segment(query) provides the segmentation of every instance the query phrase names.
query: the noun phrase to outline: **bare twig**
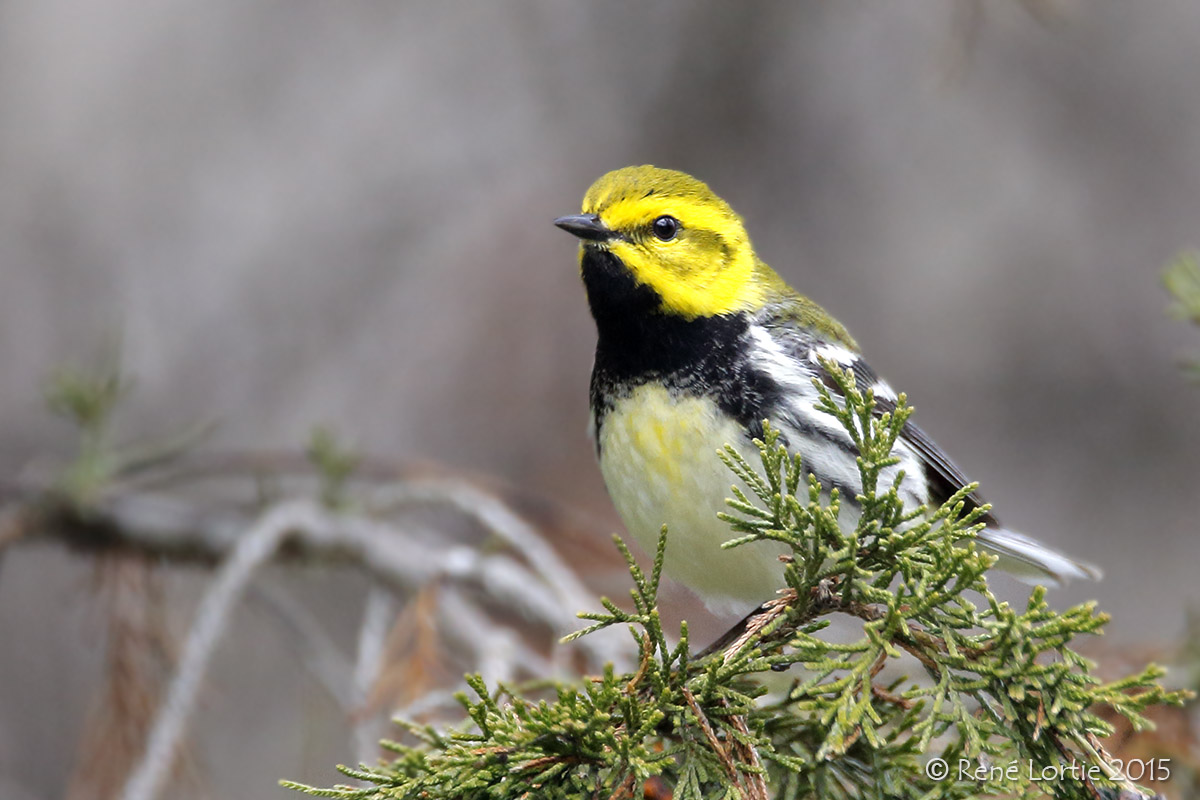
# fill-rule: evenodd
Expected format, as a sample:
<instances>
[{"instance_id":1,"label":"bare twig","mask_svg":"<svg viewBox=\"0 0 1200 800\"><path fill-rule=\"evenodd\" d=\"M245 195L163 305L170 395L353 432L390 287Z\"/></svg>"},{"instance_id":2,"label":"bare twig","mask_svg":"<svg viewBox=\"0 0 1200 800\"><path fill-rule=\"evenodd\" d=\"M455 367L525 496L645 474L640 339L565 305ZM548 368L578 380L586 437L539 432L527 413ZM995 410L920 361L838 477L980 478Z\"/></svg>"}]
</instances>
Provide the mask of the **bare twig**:
<instances>
[{"instance_id":1,"label":"bare twig","mask_svg":"<svg viewBox=\"0 0 1200 800\"><path fill-rule=\"evenodd\" d=\"M795 591L787 589L780 591L779 596L764 603L730 632L736 632L736 638L724 648L723 659L726 664L740 653L750 641L754 639L768 626L786 614L793 606L797 597Z\"/></svg>"},{"instance_id":2,"label":"bare twig","mask_svg":"<svg viewBox=\"0 0 1200 800\"><path fill-rule=\"evenodd\" d=\"M412 597L429 586L438 586L439 636L453 638L470 666L493 680L566 673L568 655L553 640L577 627L576 611L594 607L593 595L543 535L496 493L435 468L366 462L354 472L361 503L373 516L334 513L312 500L281 500L255 519L249 515L264 502L243 492L238 500L214 504L210 496L183 492L207 480L242 481L252 474L290 481L278 485L296 491L291 479L315 480L313 464L289 454L247 454L208 459L176 455L148 461L132 472L120 472L81 499L61 493L54 475L0 482L0 547L14 540L62 543L91 555L145 554L159 561L208 564L218 569L189 630L177 671L152 722L144 753L125 783L124 800L153 800L170 778L172 764L217 643L224 636L232 610L261 566L275 558L354 564L367 571L378 585L368 604L360 634L357 665L352 671L319 625L294 602L265 586L255 594L300 637L307 667L356 722L357 751L365 756L373 743L377 713L371 706L372 692L383 669L388 622L396 613L391 596ZM609 660L622 670L628 660L618 631L590 637L571 648L576 668L596 669ZM426 529L428 509L447 511L466 518L502 545L483 549ZM443 698L412 702L408 714L441 706ZM551 512L546 519L551 529L568 516ZM378 521L380 512L395 516L396 523ZM539 631L531 640L517 631ZM539 646L541 632L553 633Z\"/></svg>"},{"instance_id":3,"label":"bare twig","mask_svg":"<svg viewBox=\"0 0 1200 800\"><path fill-rule=\"evenodd\" d=\"M202 601L183 647L179 666L149 736L145 754L125 785L124 800L155 800L170 771L176 749L192 711L205 673L215 647L225 629L230 613L254 573L268 561L287 536L297 530L317 530L326 522L310 503L298 501L281 505L269 511L242 537L227 562L223 565Z\"/></svg>"},{"instance_id":4,"label":"bare twig","mask_svg":"<svg viewBox=\"0 0 1200 800\"><path fill-rule=\"evenodd\" d=\"M550 664L532 649L523 645L512 630L502 626L482 611L456 588L448 587L441 593L438 609L443 634L473 656L472 662L487 683L506 682L523 673L531 677L547 677L551 671Z\"/></svg>"},{"instance_id":5,"label":"bare twig","mask_svg":"<svg viewBox=\"0 0 1200 800\"><path fill-rule=\"evenodd\" d=\"M423 587L405 603L388 633L383 656L383 666L367 697L363 712L374 712L383 708L395 708L409 704L429 691L441 676L441 685L445 684L446 675L437 676L443 657L436 617L440 591L439 582L433 582Z\"/></svg>"},{"instance_id":6,"label":"bare twig","mask_svg":"<svg viewBox=\"0 0 1200 800\"><path fill-rule=\"evenodd\" d=\"M383 509L394 513L419 506L443 507L467 516L506 544L506 552L484 554L466 545L445 546L443 536L418 537L411 522L403 530L363 518L356 526L341 526L339 536L324 536L320 531L298 532L280 556L354 563L403 593L409 593L439 574L476 582L525 618L540 621L560 636L575 629L575 611L594 608L594 597L539 532L494 495L463 480L425 478L411 485L381 487L376 491ZM103 552L130 550L173 560L219 563L234 547L250 522L241 508L193 504L177 496L124 490L105 491L82 512L57 497L46 481L7 484L0 491L13 505L11 528L29 539L57 538L84 550ZM591 665L620 660L623 650L616 637L599 635L582 639L575 648ZM287 469L311 477L300 460L279 454L269 457L233 459L233 466ZM178 475L189 476L230 465L228 458L182 470ZM378 480L404 473L405 468L374 464L369 472Z\"/></svg>"},{"instance_id":7,"label":"bare twig","mask_svg":"<svg viewBox=\"0 0 1200 800\"><path fill-rule=\"evenodd\" d=\"M368 699L384 666L386 640L398 609L395 595L382 586L374 585L369 590L365 602L358 640L357 659L354 671L354 685L357 710L357 723L354 730L357 756L360 763L369 763L378 748L378 741L381 737L378 715L371 712L368 706Z\"/></svg>"},{"instance_id":8,"label":"bare twig","mask_svg":"<svg viewBox=\"0 0 1200 800\"><path fill-rule=\"evenodd\" d=\"M769 800L769 791L766 783L765 774L759 755L753 745L747 743L751 736L744 715L737 714L731 717L730 721L733 726L744 738L746 742L734 740L733 744L739 755L741 762L751 769L741 770L744 792L744 796L749 800Z\"/></svg>"},{"instance_id":9,"label":"bare twig","mask_svg":"<svg viewBox=\"0 0 1200 800\"><path fill-rule=\"evenodd\" d=\"M536 530L494 496L462 482L440 481L422 481L402 484L387 492L393 508L404 505L431 504L451 507L473 519L522 555L559 595L559 600L574 611L595 606L592 595L571 569Z\"/></svg>"},{"instance_id":10,"label":"bare twig","mask_svg":"<svg viewBox=\"0 0 1200 800\"><path fill-rule=\"evenodd\" d=\"M709 721L690 690L684 687L682 691L685 699L711 748L721 764L729 781L739 788L741 796L747 800L769 800L769 794L759 757L755 748L733 738L726 746L717 736ZM749 730L743 715L732 715L730 722L739 733L749 738ZM730 752L730 748L737 753L737 760Z\"/></svg>"},{"instance_id":11,"label":"bare twig","mask_svg":"<svg viewBox=\"0 0 1200 800\"><path fill-rule=\"evenodd\" d=\"M717 736L709 721L690 690L685 686L682 691L684 697L710 747L718 759L731 783L737 784L738 780L738 772L736 766L724 745Z\"/></svg>"}]
</instances>

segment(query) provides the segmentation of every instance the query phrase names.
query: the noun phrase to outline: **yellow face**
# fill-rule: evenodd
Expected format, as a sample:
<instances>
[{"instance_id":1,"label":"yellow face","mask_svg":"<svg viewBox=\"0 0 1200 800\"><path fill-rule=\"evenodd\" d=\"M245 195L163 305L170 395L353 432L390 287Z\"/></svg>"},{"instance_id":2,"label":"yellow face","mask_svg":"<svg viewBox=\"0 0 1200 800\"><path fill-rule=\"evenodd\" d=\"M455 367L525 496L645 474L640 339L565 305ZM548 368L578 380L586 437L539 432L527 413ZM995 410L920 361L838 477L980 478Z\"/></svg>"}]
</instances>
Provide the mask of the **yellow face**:
<instances>
[{"instance_id":1,"label":"yellow face","mask_svg":"<svg viewBox=\"0 0 1200 800\"><path fill-rule=\"evenodd\" d=\"M683 173L642 165L613 171L600 178L587 192L583 204L584 215L595 215L607 231L604 236L585 242L584 246L606 249L628 269L636 281L653 289L662 299L662 310L688 318L723 315L761 305L763 289L754 279L756 257L740 217L703 183Z\"/></svg>"}]
</instances>

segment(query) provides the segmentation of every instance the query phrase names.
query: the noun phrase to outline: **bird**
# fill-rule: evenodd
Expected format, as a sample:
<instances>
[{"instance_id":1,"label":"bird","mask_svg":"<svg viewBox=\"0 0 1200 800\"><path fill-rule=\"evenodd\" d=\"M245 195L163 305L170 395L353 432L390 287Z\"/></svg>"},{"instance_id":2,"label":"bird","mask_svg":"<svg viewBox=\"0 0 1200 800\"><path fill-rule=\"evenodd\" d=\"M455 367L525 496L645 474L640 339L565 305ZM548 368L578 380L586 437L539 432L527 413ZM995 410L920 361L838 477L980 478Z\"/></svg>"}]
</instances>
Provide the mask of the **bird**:
<instances>
[{"instance_id":1,"label":"bird","mask_svg":"<svg viewBox=\"0 0 1200 800\"><path fill-rule=\"evenodd\" d=\"M757 255L741 217L703 182L683 172L646 165L618 169L601 176L586 192L580 213L559 217L553 224L580 239L579 267L598 337L590 383L590 431L605 484L618 513L632 537L651 553L664 524L680 538L667 546L663 572L693 590L716 614L734 613L769 599L783 584L779 544L767 541L723 550L732 533L718 517L731 493L732 475L715 453L728 444L755 464L765 420L820 485L824 497L837 488L842 505L838 525L852 530L859 516L855 499L862 491L855 444L835 417L819 409L815 378L835 393L839 390L824 366L831 363L854 375L857 386L874 390L877 414L895 409L899 395L867 365L848 330L816 303L793 289ZM929 436L909 420L891 453L899 462L882 472L880 486L889 486L903 473L897 489L906 507L936 507L972 482ZM964 499L967 510L983 509L977 543L999 557L998 565L1026 582L1055 586L1075 578L1099 578L1098 570L1002 525L975 490Z\"/></svg>"}]
</instances>

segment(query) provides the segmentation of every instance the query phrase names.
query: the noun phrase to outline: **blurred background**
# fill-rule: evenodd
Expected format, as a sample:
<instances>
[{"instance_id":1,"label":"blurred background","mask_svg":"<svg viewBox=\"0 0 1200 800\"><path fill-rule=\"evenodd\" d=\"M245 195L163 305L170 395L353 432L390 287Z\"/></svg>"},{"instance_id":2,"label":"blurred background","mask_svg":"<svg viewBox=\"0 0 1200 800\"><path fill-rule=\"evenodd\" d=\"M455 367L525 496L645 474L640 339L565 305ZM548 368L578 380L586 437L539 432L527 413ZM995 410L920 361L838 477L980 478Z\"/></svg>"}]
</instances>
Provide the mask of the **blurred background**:
<instances>
[{"instance_id":1,"label":"blurred background","mask_svg":"<svg viewBox=\"0 0 1200 800\"><path fill-rule=\"evenodd\" d=\"M977 480L1006 523L1104 567L1105 581L1053 593L1057 605L1095 598L1114 616L1108 637L1132 646L1169 646L1183 635L1186 610L1200 599L1196 505L1200 395L1179 373L1178 359L1198 345L1196 331L1168 317L1158 272L1176 251L1200 243L1200 6L1185 0L1146 2L725 3L444 3L47 1L0 3L0 471L11 476L71 455L73 432L47 411L42 395L49 374L68 363L87 365L117 345L135 387L116 418L122 439L162 436L201 419L219 422L205 449L301 450L318 424L373 457L469 471L569 508L605 553L607 533L618 530L585 434L593 331L576 271L576 243L549 222L577 209L585 188L605 170L645 162L684 170L704 179L743 215L762 258L849 326L876 370L910 395L918 421ZM64 797L83 758L82 733L104 680L106 638L93 558L48 545L8 547L0 564L0 798ZM278 777L333 783L333 764L353 760L346 717L293 663L275 619L251 607L240 610L210 672L187 740L194 776L179 797L286 797ZM352 644L364 590L357 573L308 567L288 585L339 640ZM164 567L159 586L166 631L180 638L209 573Z\"/></svg>"}]
</instances>

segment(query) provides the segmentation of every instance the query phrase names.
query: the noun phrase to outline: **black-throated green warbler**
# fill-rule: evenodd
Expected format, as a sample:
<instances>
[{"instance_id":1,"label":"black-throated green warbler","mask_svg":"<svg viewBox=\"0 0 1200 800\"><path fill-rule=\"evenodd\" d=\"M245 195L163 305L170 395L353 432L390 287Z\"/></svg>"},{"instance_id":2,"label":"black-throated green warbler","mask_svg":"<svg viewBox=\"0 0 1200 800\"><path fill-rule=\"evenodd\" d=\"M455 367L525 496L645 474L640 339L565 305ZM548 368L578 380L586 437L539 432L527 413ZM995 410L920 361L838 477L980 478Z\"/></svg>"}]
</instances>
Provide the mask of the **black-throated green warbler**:
<instances>
[{"instance_id":1,"label":"black-throated green warbler","mask_svg":"<svg viewBox=\"0 0 1200 800\"><path fill-rule=\"evenodd\" d=\"M762 434L762 420L768 420L826 490L837 488L842 499L841 525L856 525L855 499L861 490L855 446L836 418L817 410L813 377L823 377L822 358L853 372L860 387L873 387L879 411L893 406L897 394L868 367L845 328L815 303L794 291L756 255L740 217L702 182L681 172L640 165L613 171L600 178L586 193L581 214L558 218L554 224L581 239L581 272L599 335L590 391L593 436L607 488L630 533L651 551L664 522L679 536L667 550L666 573L696 591L714 611L742 611L769 598L783 583L778 550L763 542L726 551L720 547L732 534L717 516L730 492L731 476L715 455L726 443L738 448L754 463L758 453L750 440ZM881 476L881 486L891 485L900 470L905 474L898 490L907 505L940 504L969 481L922 430L908 422L892 454L900 461ZM1001 557L1001 567L1029 581L1057 583L1071 577L1098 577L1095 570L1005 527L989 512L977 541ZM974 494L968 500L976 507L984 502Z\"/></svg>"}]
</instances>

